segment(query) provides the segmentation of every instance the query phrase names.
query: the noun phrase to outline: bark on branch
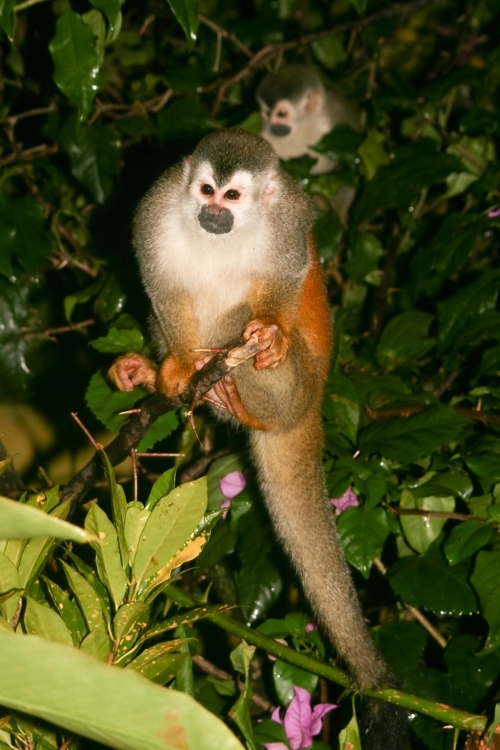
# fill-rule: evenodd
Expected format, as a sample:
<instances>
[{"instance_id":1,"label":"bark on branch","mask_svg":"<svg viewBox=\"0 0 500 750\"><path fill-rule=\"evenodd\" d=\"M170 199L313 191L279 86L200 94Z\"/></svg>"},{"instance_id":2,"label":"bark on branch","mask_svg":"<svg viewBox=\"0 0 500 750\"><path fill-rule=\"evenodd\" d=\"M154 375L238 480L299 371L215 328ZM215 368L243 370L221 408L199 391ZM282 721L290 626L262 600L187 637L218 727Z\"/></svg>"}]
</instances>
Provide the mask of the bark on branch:
<instances>
[{"instance_id":1,"label":"bark on branch","mask_svg":"<svg viewBox=\"0 0 500 750\"><path fill-rule=\"evenodd\" d=\"M138 444L149 428L160 416L174 409L188 405L194 405L219 379L228 374L236 367L252 357L263 348L255 338L251 337L247 342L239 341L229 343L200 370L193 375L186 390L178 398L168 399L158 393L147 398L142 404L139 412L133 415L123 427L118 435L105 449L112 466L119 464L129 455L131 450ZM74 506L82 502L86 494L98 480L101 470L101 461L97 452L84 468L74 476L72 480L61 489L62 498L72 497Z\"/></svg>"}]
</instances>

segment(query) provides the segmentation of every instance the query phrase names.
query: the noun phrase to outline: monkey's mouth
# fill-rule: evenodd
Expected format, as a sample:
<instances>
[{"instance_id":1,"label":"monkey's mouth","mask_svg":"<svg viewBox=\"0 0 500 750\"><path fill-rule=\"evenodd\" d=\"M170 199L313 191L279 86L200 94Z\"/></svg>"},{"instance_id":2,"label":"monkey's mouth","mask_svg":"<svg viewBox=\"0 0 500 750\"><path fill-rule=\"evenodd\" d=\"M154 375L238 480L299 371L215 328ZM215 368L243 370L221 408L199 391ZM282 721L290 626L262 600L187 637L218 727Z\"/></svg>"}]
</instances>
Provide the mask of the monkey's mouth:
<instances>
[{"instance_id":1,"label":"monkey's mouth","mask_svg":"<svg viewBox=\"0 0 500 750\"><path fill-rule=\"evenodd\" d=\"M281 137L285 136L290 134L291 130L289 126L281 124L272 124L270 129L273 135Z\"/></svg>"},{"instance_id":2,"label":"monkey's mouth","mask_svg":"<svg viewBox=\"0 0 500 750\"><path fill-rule=\"evenodd\" d=\"M204 205L201 209L198 215L198 219L201 227L207 232L215 234L222 234L230 232L233 226L234 221L234 217L230 210L226 208L221 208L214 210L214 208Z\"/></svg>"}]
</instances>

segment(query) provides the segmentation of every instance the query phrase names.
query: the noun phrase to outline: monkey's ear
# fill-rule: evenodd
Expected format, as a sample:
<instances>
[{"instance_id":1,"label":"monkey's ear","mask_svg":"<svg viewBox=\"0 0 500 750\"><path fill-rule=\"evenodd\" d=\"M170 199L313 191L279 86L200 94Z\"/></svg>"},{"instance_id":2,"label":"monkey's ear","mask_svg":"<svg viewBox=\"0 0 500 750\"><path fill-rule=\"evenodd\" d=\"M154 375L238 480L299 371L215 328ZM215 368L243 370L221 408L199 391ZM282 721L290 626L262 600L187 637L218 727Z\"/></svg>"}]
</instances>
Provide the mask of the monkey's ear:
<instances>
[{"instance_id":1,"label":"monkey's ear","mask_svg":"<svg viewBox=\"0 0 500 750\"><path fill-rule=\"evenodd\" d=\"M263 193L263 202L264 206L268 206L272 201L274 195L276 191L278 184L278 173L274 172L269 174L267 179L266 186Z\"/></svg>"},{"instance_id":2,"label":"monkey's ear","mask_svg":"<svg viewBox=\"0 0 500 750\"><path fill-rule=\"evenodd\" d=\"M307 94L306 108L309 113L313 113L317 111L322 107L324 100L324 93L319 89L311 89Z\"/></svg>"}]
</instances>

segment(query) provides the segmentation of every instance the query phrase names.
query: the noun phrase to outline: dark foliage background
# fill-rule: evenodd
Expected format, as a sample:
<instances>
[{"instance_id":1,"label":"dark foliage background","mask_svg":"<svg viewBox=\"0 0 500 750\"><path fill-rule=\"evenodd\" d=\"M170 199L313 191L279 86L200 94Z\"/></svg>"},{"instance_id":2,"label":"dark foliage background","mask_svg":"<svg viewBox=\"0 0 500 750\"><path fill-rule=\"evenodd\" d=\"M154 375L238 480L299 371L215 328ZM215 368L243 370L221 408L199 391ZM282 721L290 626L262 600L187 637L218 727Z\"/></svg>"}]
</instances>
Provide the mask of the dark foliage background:
<instances>
[{"instance_id":1,"label":"dark foliage background","mask_svg":"<svg viewBox=\"0 0 500 750\"><path fill-rule=\"evenodd\" d=\"M148 309L130 244L130 221L136 203L161 171L187 153L209 130L238 125L259 132L254 90L264 71L285 62L305 62L361 107L365 126L361 134L339 126L322 140L317 150L339 161L337 172L311 177L308 156L284 165L317 202L316 242L327 277L335 324L335 353L324 401L327 481L331 498L341 498L351 488L359 503L338 516L339 530L374 637L410 692L475 713L491 713L498 697L500 666L500 548L497 537L500 518L500 374L498 106L500 1L495 0L389 3L384 0L224 0L126 0L1 1L0 146L0 395L5 426L23 420L28 459L16 458L27 486L43 491L51 480L66 482L83 462L88 440L68 416L76 411L93 435L116 432L127 419L116 415L145 397L139 388L130 396L115 394L103 375L115 356L130 350L150 352L146 322ZM177 476L181 481L208 469L209 509L217 510L224 499L218 481L232 471L246 472L248 486L234 499L229 517L216 525L209 543L185 580L196 594L212 580L214 601L237 603L248 625L279 619L264 631L324 657L321 638L306 639L307 607L276 544L255 489L241 434L230 434L201 411L196 418L201 447L182 414L166 414L140 444L140 450L185 451ZM265 663L254 688L274 704L289 702L292 683L316 691L317 676ZM442 750L454 747L454 733L432 719L416 714L412 721L414 746ZM212 626L198 625L199 650L211 661L229 670L228 643ZM198 675L195 697L219 715L227 715L227 697ZM356 198L345 227L331 208L331 199L343 184L356 186ZM144 459L139 484L139 496L173 460ZM331 743L348 718L349 706L339 718L331 716ZM119 473L131 499L130 466ZM4 495L16 487L9 471L4 476ZM6 431L2 441L14 451L13 435ZM329 684L330 701L341 694Z\"/></svg>"}]
</instances>

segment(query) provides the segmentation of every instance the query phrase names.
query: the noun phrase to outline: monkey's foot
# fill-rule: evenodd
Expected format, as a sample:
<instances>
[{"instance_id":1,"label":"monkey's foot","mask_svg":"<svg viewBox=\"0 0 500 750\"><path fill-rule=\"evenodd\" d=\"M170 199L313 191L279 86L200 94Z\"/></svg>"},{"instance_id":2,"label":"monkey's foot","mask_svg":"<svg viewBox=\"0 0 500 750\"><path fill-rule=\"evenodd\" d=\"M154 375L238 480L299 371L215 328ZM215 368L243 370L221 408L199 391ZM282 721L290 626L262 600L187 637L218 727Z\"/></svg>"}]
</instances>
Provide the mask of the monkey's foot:
<instances>
[{"instance_id":1,"label":"monkey's foot","mask_svg":"<svg viewBox=\"0 0 500 750\"><path fill-rule=\"evenodd\" d=\"M251 416L242 403L235 382L231 376L227 375L218 381L208 393L208 401L221 410L228 413L243 424L252 429L266 430L270 429L270 426Z\"/></svg>"},{"instance_id":2,"label":"monkey's foot","mask_svg":"<svg viewBox=\"0 0 500 750\"><path fill-rule=\"evenodd\" d=\"M168 398L174 398L183 393L187 386L189 381L195 370L194 364L189 364L181 363L174 355L169 355L161 364L156 380L156 386L158 390Z\"/></svg>"},{"instance_id":3,"label":"monkey's foot","mask_svg":"<svg viewBox=\"0 0 500 750\"><path fill-rule=\"evenodd\" d=\"M284 360L288 351L290 344L290 339L288 335L284 333L277 323L272 323L256 319L248 324L245 329L243 336L247 342L251 336L256 336L260 344L268 344L264 350L256 354L256 360L255 365L256 369L275 368Z\"/></svg>"},{"instance_id":4,"label":"monkey's foot","mask_svg":"<svg viewBox=\"0 0 500 750\"><path fill-rule=\"evenodd\" d=\"M118 358L108 372L108 377L120 391L124 391L129 392L133 390L134 386L141 385L151 392L156 391L157 366L147 358L138 353L129 353Z\"/></svg>"}]
</instances>

